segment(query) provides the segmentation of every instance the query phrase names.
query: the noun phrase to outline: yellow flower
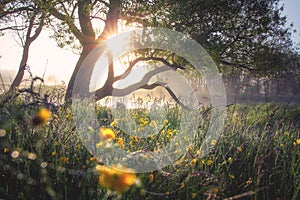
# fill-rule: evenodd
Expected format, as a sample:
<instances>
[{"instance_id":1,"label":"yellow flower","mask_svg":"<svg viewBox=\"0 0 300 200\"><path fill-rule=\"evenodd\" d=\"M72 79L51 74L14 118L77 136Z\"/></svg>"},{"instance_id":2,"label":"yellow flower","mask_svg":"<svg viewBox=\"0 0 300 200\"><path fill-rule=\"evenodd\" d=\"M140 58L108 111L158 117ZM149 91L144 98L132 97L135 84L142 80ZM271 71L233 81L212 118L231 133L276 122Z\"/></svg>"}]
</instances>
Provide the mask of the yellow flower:
<instances>
[{"instance_id":1,"label":"yellow flower","mask_svg":"<svg viewBox=\"0 0 300 200\"><path fill-rule=\"evenodd\" d=\"M284 135L289 136L289 132L286 131L285 130Z\"/></svg>"},{"instance_id":2,"label":"yellow flower","mask_svg":"<svg viewBox=\"0 0 300 200\"><path fill-rule=\"evenodd\" d=\"M213 160L209 159L208 161L207 159L207 164L208 166L212 164L213 162Z\"/></svg>"},{"instance_id":3,"label":"yellow flower","mask_svg":"<svg viewBox=\"0 0 300 200\"><path fill-rule=\"evenodd\" d=\"M154 174L151 173L149 176L149 181L152 182L153 182L154 178Z\"/></svg>"},{"instance_id":4,"label":"yellow flower","mask_svg":"<svg viewBox=\"0 0 300 200\"><path fill-rule=\"evenodd\" d=\"M229 174L229 178L231 179L235 179L235 176L231 174Z\"/></svg>"},{"instance_id":5,"label":"yellow flower","mask_svg":"<svg viewBox=\"0 0 300 200\"><path fill-rule=\"evenodd\" d=\"M296 142L299 146L300 144L300 139L297 139Z\"/></svg>"},{"instance_id":6,"label":"yellow flower","mask_svg":"<svg viewBox=\"0 0 300 200\"><path fill-rule=\"evenodd\" d=\"M4 153L6 153L10 150L7 148L5 148L3 149Z\"/></svg>"},{"instance_id":7,"label":"yellow flower","mask_svg":"<svg viewBox=\"0 0 300 200\"><path fill-rule=\"evenodd\" d=\"M101 140L111 140L115 139L115 134L113 130L109 128L107 128L101 127L99 131L99 136Z\"/></svg>"},{"instance_id":8,"label":"yellow flower","mask_svg":"<svg viewBox=\"0 0 300 200\"><path fill-rule=\"evenodd\" d=\"M212 189L215 194L217 194L219 190L219 189L215 187L215 188Z\"/></svg>"},{"instance_id":9,"label":"yellow flower","mask_svg":"<svg viewBox=\"0 0 300 200\"><path fill-rule=\"evenodd\" d=\"M197 195L197 193L192 193L191 195L192 199L195 199Z\"/></svg>"},{"instance_id":10,"label":"yellow flower","mask_svg":"<svg viewBox=\"0 0 300 200\"><path fill-rule=\"evenodd\" d=\"M239 153L242 152L242 147L240 146L236 148L238 149L237 150Z\"/></svg>"},{"instance_id":11,"label":"yellow flower","mask_svg":"<svg viewBox=\"0 0 300 200\"><path fill-rule=\"evenodd\" d=\"M227 161L228 161L228 162L230 165L233 161L232 157L229 157Z\"/></svg>"},{"instance_id":12,"label":"yellow flower","mask_svg":"<svg viewBox=\"0 0 300 200\"><path fill-rule=\"evenodd\" d=\"M191 160L191 165L194 165L192 166L196 165L197 159L195 158Z\"/></svg>"},{"instance_id":13,"label":"yellow flower","mask_svg":"<svg viewBox=\"0 0 300 200\"><path fill-rule=\"evenodd\" d=\"M56 151L54 151L50 154L53 156L57 155L56 154Z\"/></svg>"},{"instance_id":14,"label":"yellow flower","mask_svg":"<svg viewBox=\"0 0 300 200\"><path fill-rule=\"evenodd\" d=\"M280 145L280 147L284 147L285 146L282 142Z\"/></svg>"},{"instance_id":15,"label":"yellow flower","mask_svg":"<svg viewBox=\"0 0 300 200\"><path fill-rule=\"evenodd\" d=\"M116 126L117 124L117 119L115 119L111 122L110 126Z\"/></svg>"},{"instance_id":16,"label":"yellow flower","mask_svg":"<svg viewBox=\"0 0 300 200\"><path fill-rule=\"evenodd\" d=\"M124 142L122 138L117 138L117 143L119 147L124 147Z\"/></svg>"},{"instance_id":17,"label":"yellow flower","mask_svg":"<svg viewBox=\"0 0 300 200\"><path fill-rule=\"evenodd\" d=\"M215 140L211 140L211 145L214 146L216 145L217 141Z\"/></svg>"},{"instance_id":18,"label":"yellow flower","mask_svg":"<svg viewBox=\"0 0 300 200\"><path fill-rule=\"evenodd\" d=\"M51 115L51 113L48 109L44 108L43 108L39 110L33 118L32 121L33 125L36 126L47 123L50 119Z\"/></svg>"},{"instance_id":19,"label":"yellow flower","mask_svg":"<svg viewBox=\"0 0 300 200\"><path fill-rule=\"evenodd\" d=\"M205 160L203 159L202 158L200 162L202 163L200 164L205 164Z\"/></svg>"},{"instance_id":20,"label":"yellow flower","mask_svg":"<svg viewBox=\"0 0 300 200\"><path fill-rule=\"evenodd\" d=\"M67 163L69 159L66 157L60 157L59 161L60 159L60 162L65 163Z\"/></svg>"},{"instance_id":21,"label":"yellow flower","mask_svg":"<svg viewBox=\"0 0 300 200\"><path fill-rule=\"evenodd\" d=\"M94 157L92 157L88 159L92 162L97 160L96 159L95 157Z\"/></svg>"},{"instance_id":22,"label":"yellow flower","mask_svg":"<svg viewBox=\"0 0 300 200\"><path fill-rule=\"evenodd\" d=\"M180 189L183 189L185 186L185 184L183 183L180 184Z\"/></svg>"},{"instance_id":23,"label":"yellow flower","mask_svg":"<svg viewBox=\"0 0 300 200\"><path fill-rule=\"evenodd\" d=\"M96 166L97 172L98 170L100 174L99 178L99 182L101 186L118 192L122 192L128 190L130 186L134 184L136 180L136 176L134 172L130 169L128 169L117 167L107 167L103 165L98 165Z\"/></svg>"},{"instance_id":24,"label":"yellow flower","mask_svg":"<svg viewBox=\"0 0 300 200\"><path fill-rule=\"evenodd\" d=\"M246 185L248 185L252 183L252 178L250 178L246 181Z\"/></svg>"},{"instance_id":25,"label":"yellow flower","mask_svg":"<svg viewBox=\"0 0 300 200\"><path fill-rule=\"evenodd\" d=\"M165 119L164 122L165 126L166 125L169 123L168 119Z\"/></svg>"}]
</instances>

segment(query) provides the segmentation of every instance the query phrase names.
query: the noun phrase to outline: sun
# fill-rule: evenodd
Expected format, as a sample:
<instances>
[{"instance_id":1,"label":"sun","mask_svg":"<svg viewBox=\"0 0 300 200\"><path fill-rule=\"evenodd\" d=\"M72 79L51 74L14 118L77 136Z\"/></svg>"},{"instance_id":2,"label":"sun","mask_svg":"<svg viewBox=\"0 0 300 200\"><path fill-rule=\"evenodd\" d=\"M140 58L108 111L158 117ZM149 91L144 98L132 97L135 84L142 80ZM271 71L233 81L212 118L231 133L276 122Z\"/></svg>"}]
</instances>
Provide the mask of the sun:
<instances>
[{"instance_id":1,"label":"sun","mask_svg":"<svg viewBox=\"0 0 300 200\"><path fill-rule=\"evenodd\" d=\"M108 38L106 42L108 50L113 53L114 56L118 56L121 53L125 51L129 44L129 39L126 33L123 33L119 34L113 35Z\"/></svg>"}]
</instances>

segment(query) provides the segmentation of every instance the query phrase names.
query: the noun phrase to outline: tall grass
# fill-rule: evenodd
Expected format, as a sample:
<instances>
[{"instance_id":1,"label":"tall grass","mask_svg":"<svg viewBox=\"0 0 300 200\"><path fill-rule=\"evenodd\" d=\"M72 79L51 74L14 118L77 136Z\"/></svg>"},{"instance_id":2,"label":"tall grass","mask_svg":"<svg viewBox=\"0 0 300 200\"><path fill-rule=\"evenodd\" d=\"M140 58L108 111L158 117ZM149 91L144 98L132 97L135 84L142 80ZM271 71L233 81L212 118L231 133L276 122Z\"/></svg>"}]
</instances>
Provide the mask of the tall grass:
<instances>
[{"instance_id":1,"label":"tall grass","mask_svg":"<svg viewBox=\"0 0 300 200\"><path fill-rule=\"evenodd\" d=\"M233 105L228 107L226 122L220 140L211 142L212 150L209 155L202 157L199 149L203 140L209 122L211 107L203 107L199 112L201 121L198 128L192 137L187 137L191 146L173 163L159 170L151 172L137 174L141 184L133 186L127 191L121 194L112 192L99 185L99 174L95 168L99 163L85 147L81 139L76 133L71 107L59 100L61 93L54 90L45 93L32 87L27 89L22 89L9 98L5 95L1 95L0 104L0 199L225 199L300 199L300 107L274 104L244 105ZM173 134L190 134L186 131L179 131L180 123L180 108L165 107L165 124L159 130L159 135L143 139L127 136L118 123L122 123L122 116L114 116L119 122L112 126L109 117L110 108L104 107L97 107L97 114L99 123L114 130L123 141L122 147L127 151L132 152L142 149L154 150L172 141ZM31 123L32 118L40 107L45 107L51 110L52 118L47 124L35 127ZM132 109L125 111L131 113L132 119L136 120L136 125L133 129L150 124L149 111L141 109ZM118 143L117 139L112 142Z\"/></svg>"}]
</instances>

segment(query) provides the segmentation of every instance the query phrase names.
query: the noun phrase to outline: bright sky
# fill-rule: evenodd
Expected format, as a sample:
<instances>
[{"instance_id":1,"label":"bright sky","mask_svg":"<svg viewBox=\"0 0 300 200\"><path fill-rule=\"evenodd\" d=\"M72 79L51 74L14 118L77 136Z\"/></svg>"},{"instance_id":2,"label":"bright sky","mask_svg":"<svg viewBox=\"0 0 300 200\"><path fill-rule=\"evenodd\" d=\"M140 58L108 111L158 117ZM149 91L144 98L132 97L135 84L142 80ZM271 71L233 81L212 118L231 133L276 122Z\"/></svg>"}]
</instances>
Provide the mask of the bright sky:
<instances>
[{"instance_id":1,"label":"bright sky","mask_svg":"<svg viewBox=\"0 0 300 200\"><path fill-rule=\"evenodd\" d=\"M65 50L58 48L54 40L49 38L46 32L44 31L37 40L33 42L31 48L30 46L30 51L28 63L34 75L42 76L45 70L47 76L53 75L60 80L68 81L72 73L77 61L78 56L69 50ZM22 53L22 48L17 44L12 36L8 34L0 38L0 42L1 46L0 51L0 69L13 69L17 70L18 68ZM285 9L283 14L287 16L288 24L292 22L294 23L294 28L299 31L293 36L294 41L300 44L300 18L299 14L300 6L300 0L284 0L282 1L285 5Z\"/></svg>"}]
</instances>

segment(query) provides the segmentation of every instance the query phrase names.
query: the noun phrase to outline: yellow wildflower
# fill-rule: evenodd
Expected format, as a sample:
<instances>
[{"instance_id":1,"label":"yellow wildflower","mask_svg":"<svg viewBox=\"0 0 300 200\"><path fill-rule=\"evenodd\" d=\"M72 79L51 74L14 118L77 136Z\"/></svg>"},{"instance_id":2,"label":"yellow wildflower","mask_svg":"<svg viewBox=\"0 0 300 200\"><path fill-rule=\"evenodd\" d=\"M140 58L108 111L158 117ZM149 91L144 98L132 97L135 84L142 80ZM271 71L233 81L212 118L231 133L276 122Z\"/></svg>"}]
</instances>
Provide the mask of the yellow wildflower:
<instances>
[{"instance_id":1,"label":"yellow wildflower","mask_svg":"<svg viewBox=\"0 0 300 200\"><path fill-rule=\"evenodd\" d=\"M217 194L219 190L219 189L215 187L212 189L215 194Z\"/></svg>"},{"instance_id":2,"label":"yellow wildflower","mask_svg":"<svg viewBox=\"0 0 300 200\"><path fill-rule=\"evenodd\" d=\"M92 162L97 160L96 159L95 157L94 157L92 157L88 159Z\"/></svg>"},{"instance_id":3,"label":"yellow wildflower","mask_svg":"<svg viewBox=\"0 0 300 200\"><path fill-rule=\"evenodd\" d=\"M117 119L114 119L110 124L110 126L116 126L117 124Z\"/></svg>"},{"instance_id":4,"label":"yellow wildflower","mask_svg":"<svg viewBox=\"0 0 300 200\"><path fill-rule=\"evenodd\" d=\"M122 192L128 190L130 186L134 184L136 180L136 176L133 170L123 168L115 167L107 167L103 165L97 165L96 169L100 174L99 178L99 182L101 186L118 192Z\"/></svg>"},{"instance_id":5,"label":"yellow wildflower","mask_svg":"<svg viewBox=\"0 0 300 200\"><path fill-rule=\"evenodd\" d=\"M229 157L227 161L228 161L228 162L230 165L233 161L232 157Z\"/></svg>"},{"instance_id":6,"label":"yellow wildflower","mask_svg":"<svg viewBox=\"0 0 300 200\"><path fill-rule=\"evenodd\" d=\"M153 182L154 178L154 174L151 173L149 176L149 181L152 182Z\"/></svg>"},{"instance_id":7,"label":"yellow wildflower","mask_svg":"<svg viewBox=\"0 0 300 200\"><path fill-rule=\"evenodd\" d=\"M51 113L48 109L44 108L43 108L39 110L33 118L32 121L33 125L36 126L47 123L50 119L51 115Z\"/></svg>"},{"instance_id":8,"label":"yellow wildflower","mask_svg":"<svg viewBox=\"0 0 300 200\"><path fill-rule=\"evenodd\" d=\"M238 149L237 150L239 153L242 152L242 147L240 146L236 148Z\"/></svg>"},{"instance_id":9,"label":"yellow wildflower","mask_svg":"<svg viewBox=\"0 0 300 200\"><path fill-rule=\"evenodd\" d=\"M57 155L56 154L56 151L54 151L50 154L53 156Z\"/></svg>"},{"instance_id":10,"label":"yellow wildflower","mask_svg":"<svg viewBox=\"0 0 300 200\"><path fill-rule=\"evenodd\" d=\"M208 166L212 164L213 162L213 160L209 159L208 161L207 159L207 164Z\"/></svg>"},{"instance_id":11,"label":"yellow wildflower","mask_svg":"<svg viewBox=\"0 0 300 200\"><path fill-rule=\"evenodd\" d=\"M69 159L66 157L60 157L59 161L60 159L60 162L65 163L67 163Z\"/></svg>"},{"instance_id":12,"label":"yellow wildflower","mask_svg":"<svg viewBox=\"0 0 300 200\"><path fill-rule=\"evenodd\" d=\"M214 146L216 145L217 141L215 140L211 140L211 145Z\"/></svg>"},{"instance_id":13,"label":"yellow wildflower","mask_svg":"<svg viewBox=\"0 0 300 200\"><path fill-rule=\"evenodd\" d=\"M289 132L286 131L285 130L284 135L289 136Z\"/></svg>"},{"instance_id":14,"label":"yellow wildflower","mask_svg":"<svg viewBox=\"0 0 300 200\"><path fill-rule=\"evenodd\" d=\"M235 179L235 176L231 174L229 174L229 178L231 179Z\"/></svg>"},{"instance_id":15,"label":"yellow wildflower","mask_svg":"<svg viewBox=\"0 0 300 200\"><path fill-rule=\"evenodd\" d=\"M196 165L197 159L195 158L191 160L191 165L194 165L192 166Z\"/></svg>"},{"instance_id":16,"label":"yellow wildflower","mask_svg":"<svg viewBox=\"0 0 300 200\"><path fill-rule=\"evenodd\" d=\"M252 183L252 178L250 178L246 181L246 185L248 185Z\"/></svg>"},{"instance_id":17,"label":"yellow wildflower","mask_svg":"<svg viewBox=\"0 0 300 200\"><path fill-rule=\"evenodd\" d=\"M185 186L185 184L183 183L180 184L180 189L183 189Z\"/></svg>"},{"instance_id":18,"label":"yellow wildflower","mask_svg":"<svg viewBox=\"0 0 300 200\"><path fill-rule=\"evenodd\" d=\"M296 140L296 142L299 146L300 145L300 138Z\"/></svg>"},{"instance_id":19,"label":"yellow wildflower","mask_svg":"<svg viewBox=\"0 0 300 200\"><path fill-rule=\"evenodd\" d=\"M124 147L124 142L122 138L117 138L117 143L119 147Z\"/></svg>"},{"instance_id":20,"label":"yellow wildflower","mask_svg":"<svg viewBox=\"0 0 300 200\"><path fill-rule=\"evenodd\" d=\"M191 195L192 199L195 199L197 195L197 193L192 193Z\"/></svg>"},{"instance_id":21,"label":"yellow wildflower","mask_svg":"<svg viewBox=\"0 0 300 200\"><path fill-rule=\"evenodd\" d=\"M165 119L164 122L165 126L166 125L169 123L168 119Z\"/></svg>"},{"instance_id":22,"label":"yellow wildflower","mask_svg":"<svg viewBox=\"0 0 300 200\"><path fill-rule=\"evenodd\" d=\"M280 145L280 147L284 147L285 146L282 142Z\"/></svg>"},{"instance_id":23,"label":"yellow wildflower","mask_svg":"<svg viewBox=\"0 0 300 200\"><path fill-rule=\"evenodd\" d=\"M101 127L99 131L99 136L101 140L111 140L115 139L115 134L113 130L109 128L107 128Z\"/></svg>"},{"instance_id":24,"label":"yellow wildflower","mask_svg":"<svg viewBox=\"0 0 300 200\"><path fill-rule=\"evenodd\" d=\"M3 151L5 153L6 153L10 150L8 148L4 148Z\"/></svg>"}]
</instances>

